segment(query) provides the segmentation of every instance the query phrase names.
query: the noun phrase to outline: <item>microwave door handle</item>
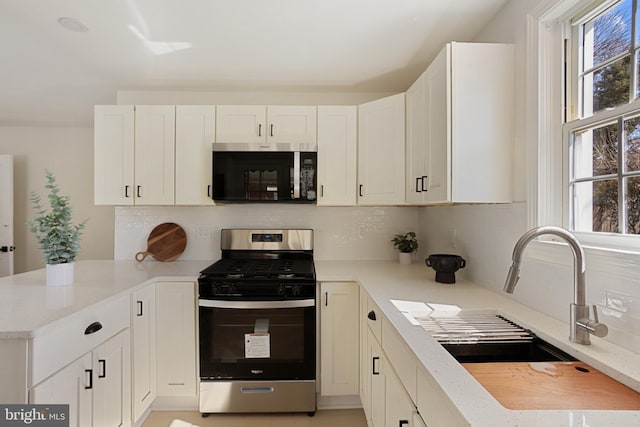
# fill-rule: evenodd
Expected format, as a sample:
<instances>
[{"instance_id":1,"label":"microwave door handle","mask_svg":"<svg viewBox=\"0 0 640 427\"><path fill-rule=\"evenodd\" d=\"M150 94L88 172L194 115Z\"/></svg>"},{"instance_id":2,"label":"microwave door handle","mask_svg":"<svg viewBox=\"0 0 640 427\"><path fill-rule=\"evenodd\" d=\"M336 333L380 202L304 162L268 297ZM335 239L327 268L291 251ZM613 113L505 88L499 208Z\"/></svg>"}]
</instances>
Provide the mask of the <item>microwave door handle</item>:
<instances>
[{"instance_id":1,"label":"microwave door handle","mask_svg":"<svg viewBox=\"0 0 640 427\"><path fill-rule=\"evenodd\" d=\"M300 199L300 152L297 151L292 154L294 154L294 159L293 188L293 192L292 199Z\"/></svg>"}]
</instances>

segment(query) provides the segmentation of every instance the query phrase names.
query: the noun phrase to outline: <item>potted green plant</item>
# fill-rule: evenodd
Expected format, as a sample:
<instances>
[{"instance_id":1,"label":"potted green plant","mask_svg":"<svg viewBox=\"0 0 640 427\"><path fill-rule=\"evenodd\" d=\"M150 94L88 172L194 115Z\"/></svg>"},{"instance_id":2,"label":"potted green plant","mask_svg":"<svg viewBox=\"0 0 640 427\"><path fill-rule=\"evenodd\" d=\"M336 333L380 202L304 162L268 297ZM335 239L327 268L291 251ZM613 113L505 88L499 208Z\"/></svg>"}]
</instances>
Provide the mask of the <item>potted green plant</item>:
<instances>
[{"instance_id":1,"label":"potted green plant","mask_svg":"<svg viewBox=\"0 0 640 427\"><path fill-rule=\"evenodd\" d=\"M32 191L30 199L37 216L28 220L29 229L35 236L43 252L46 268L47 285L54 286L67 285L73 283L74 277L74 261L80 249L79 242L81 232L85 226L87 219L75 225L72 224L72 210L68 196L61 195L55 176L49 170L45 170L46 183L45 188L49 191L48 202L50 209L46 209L40 196Z\"/></svg>"},{"instance_id":2,"label":"potted green plant","mask_svg":"<svg viewBox=\"0 0 640 427\"><path fill-rule=\"evenodd\" d=\"M399 262L402 264L410 264L412 260L412 254L417 251L418 247L418 241L415 232L409 232L404 234L398 234L391 240L393 243L395 248L399 250Z\"/></svg>"}]
</instances>

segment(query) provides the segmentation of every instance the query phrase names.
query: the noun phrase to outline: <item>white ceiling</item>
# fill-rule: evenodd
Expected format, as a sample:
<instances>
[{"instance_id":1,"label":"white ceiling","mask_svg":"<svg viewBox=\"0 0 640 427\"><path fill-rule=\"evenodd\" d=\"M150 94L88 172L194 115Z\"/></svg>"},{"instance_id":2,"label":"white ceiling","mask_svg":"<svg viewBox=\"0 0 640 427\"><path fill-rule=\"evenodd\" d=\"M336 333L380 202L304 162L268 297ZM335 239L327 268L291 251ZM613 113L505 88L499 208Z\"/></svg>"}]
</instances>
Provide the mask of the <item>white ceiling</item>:
<instances>
[{"instance_id":1,"label":"white ceiling","mask_svg":"<svg viewBox=\"0 0 640 427\"><path fill-rule=\"evenodd\" d=\"M116 90L291 90L347 92L404 92L447 40L470 41L508 0L0 0L0 37L2 41L0 76L0 125L42 124L59 125L88 125L92 123L93 105L115 103ZM58 24L59 17L73 17L88 27L86 32L69 31Z\"/></svg>"}]
</instances>

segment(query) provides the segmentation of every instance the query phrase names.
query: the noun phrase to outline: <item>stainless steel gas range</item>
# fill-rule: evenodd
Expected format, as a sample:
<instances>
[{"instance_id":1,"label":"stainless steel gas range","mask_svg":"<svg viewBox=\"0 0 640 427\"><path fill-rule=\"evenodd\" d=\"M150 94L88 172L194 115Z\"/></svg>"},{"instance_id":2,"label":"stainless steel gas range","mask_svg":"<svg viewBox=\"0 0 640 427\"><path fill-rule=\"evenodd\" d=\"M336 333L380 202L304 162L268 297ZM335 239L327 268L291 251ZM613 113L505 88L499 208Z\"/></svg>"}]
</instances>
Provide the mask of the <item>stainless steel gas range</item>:
<instances>
[{"instance_id":1,"label":"stainless steel gas range","mask_svg":"<svg viewBox=\"0 0 640 427\"><path fill-rule=\"evenodd\" d=\"M201 272L199 279L200 412L204 414L226 412L316 412L316 280L313 259L313 230L269 230L223 229L221 233L222 258Z\"/></svg>"}]
</instances>

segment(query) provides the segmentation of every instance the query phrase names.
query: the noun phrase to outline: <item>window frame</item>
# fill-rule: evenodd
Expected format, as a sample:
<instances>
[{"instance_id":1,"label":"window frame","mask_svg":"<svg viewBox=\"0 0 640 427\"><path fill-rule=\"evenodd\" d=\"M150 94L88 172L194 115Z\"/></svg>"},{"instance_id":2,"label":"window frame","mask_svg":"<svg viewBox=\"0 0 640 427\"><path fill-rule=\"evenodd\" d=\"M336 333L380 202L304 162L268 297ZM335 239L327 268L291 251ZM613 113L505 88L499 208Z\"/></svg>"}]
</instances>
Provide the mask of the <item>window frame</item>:
<instances>
[{"instance_id":1,"label":"window frame","mask_svg":"<svg viewBox=\"0 0 640 427\"><path fill-rule=\"evenodd\" d=\"M573 120L570 124L565 122L567 117L577 115L573 109L577 95L577 85L568 85L562 76L577 69L575 58L566 53L570 38L568 22L586 12L592 12L597 8L610 6L615 0L595 3L591 0L547 0L541 2L528 13L526 25L526 67L528 71L525 77L527 104L525 113L527 126L525 143L527 168L530 172L527 177L528 223L530 227L545 225L558 225L569 229L569 132L602 121L608 120L621 114L629 115L635 111L640 112L640 99L606 112L605 116L591 117ZM623 256L607 257L606 266L622 266L631 263L640 265L637 256L640 252L640 236L614 233L573 232L587 250L603 255L614 253ZM541 259L553 260L552 251L541 250L537 257Z\"/></svg>"},{"instance_id":2,"label":"window frame","mask_svg":"<svg viewBox=\"0 0 640 427\"><path fill-rule=\"evenodd\" d=\"M640 251L640 235L622 234L625 229L626 207L624 203L624 192L619 190L624 188L624 177L630 175L619 166L616 176L618 183L619 227L621 231L617 233L589 232L573 230L574 221L570 187L571 178L570 173L574 159L571 156L571 146L574 133L581 130L588 129L634 116L640 115L640 98L637 97L631 101L613 108L596 112L587 117L580 118L583 107L581 74L603 67L626 55L630 55L632 64L630 75L630 92L636 93L638 63L636 57L635 41L636 36L633 19L631 36L632 40L631 53L627 52L615 56L589 70L582 70L582 25L618 2L618 0L606 0L588 3L583 1L576 2L575 6L559 23L562 27L566 76L564 80L565 100L564 108L565 112L562 125L563 169L562 225L576 235L583 244L601 248ZM623 150L624 141L619 140L619 150ZM599 181L598 176L590 182ZM634 7L632 14L636 15Z\"/></svg>"}]
</instances>

